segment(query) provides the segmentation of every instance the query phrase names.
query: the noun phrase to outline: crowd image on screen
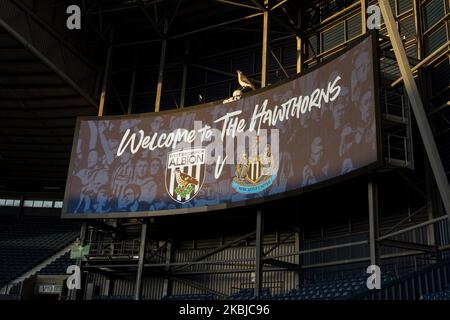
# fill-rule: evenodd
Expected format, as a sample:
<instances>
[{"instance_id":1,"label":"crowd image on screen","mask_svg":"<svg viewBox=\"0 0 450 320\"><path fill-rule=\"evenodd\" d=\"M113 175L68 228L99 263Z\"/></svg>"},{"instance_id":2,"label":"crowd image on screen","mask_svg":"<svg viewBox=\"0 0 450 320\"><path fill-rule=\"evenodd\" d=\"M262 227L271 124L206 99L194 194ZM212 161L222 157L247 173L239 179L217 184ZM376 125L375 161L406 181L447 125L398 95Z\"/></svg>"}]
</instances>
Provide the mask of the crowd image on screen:
<instances>
[{"instance_id":1,"label":"crowd image on screen","mask_svg":"<svg viewBox=\"0 0 450 320\"><path fill-rule=\"evenodd\" d=\"M76 213L102 213L128 211L140 211L150 209L151 205L158 205L154 201L160 187L156 182L156 178L162 170L161 159L153 155L149 157L149 153L143 152L137 157L129 152L124 152L121 157L114 157L120 141L110 132L105 136L105 131L114 131L111 121L106 120L96 122L92 121L88 123L90 133L89 144L93 149L88 151L86 159L82 159L84 154L80 148L78 158L81 169L74 168L74 175L82 186L80 195L74 211ZM139 125L139 121L125 121L121 123L118 133L122 134L128 129L136 131ZM157 118L152 127L157 130L160 126L160 119Z\"/></svg>"},{"instance_id":2,"label":"crowd image on screen","mask_svg":"<svg viewBox=\"0 0 450 320\"><path fill-rule=\"evenodd\" d=\"M239 100L175 112L127 117L110 117L80 122L79 135L71 165L68 213L95 213L153 211L218 205L229 202L247 201L307 187L348 173L375 163L378 158L377 124L375 82L370 43L367 37L361 44L351 48L338 58L300 75L296 78L253 94L249 92ZM218 130L211 137L197 145L198 135L192 144L185 141L173 147L139 147L133 151L131 147L121 148L124 152L118 157L117 152L126 132L136 133L137 138L142 130L148 138L155 132L160 137L176 130L193 131L200 129L199 124ZM228 114L238 112L236 118L244 119L248 128L256 112L262 110L271 112L260 127L267 132L267 141L259 139L258 158L254 158L254 150L249 144L229 135L221 136L224 121L215 121ZM168 160L173 152L195 148L205 149L205 163L174 165L186 174L199 179L194 191L182 200L178 187L183 183L173 179L174 166L169 167ZM289 116L279 116L281 121L266 121L290 101L297 106L306 101L302 108L290 109ZM216 152L234 159L225 164L219 174L217 173ZM259 173L265 178L248 179L249 169L253 175L258 162L262 169ZM325 99L322 95L332 96L335 80L340 91L333 98ZM314 92L320 92L321 98L311 102ZM266 186L260 188L258 181L269 181ZM269 169L272 163L277 163L276 170ZM222 150L215 145L217 141L221 143ZM246 188L236 188L236 183ZM303 110L297 114L291 110L299 110ZM248 192L252 187L255 192Z\"/></svg>"}]
</instances>

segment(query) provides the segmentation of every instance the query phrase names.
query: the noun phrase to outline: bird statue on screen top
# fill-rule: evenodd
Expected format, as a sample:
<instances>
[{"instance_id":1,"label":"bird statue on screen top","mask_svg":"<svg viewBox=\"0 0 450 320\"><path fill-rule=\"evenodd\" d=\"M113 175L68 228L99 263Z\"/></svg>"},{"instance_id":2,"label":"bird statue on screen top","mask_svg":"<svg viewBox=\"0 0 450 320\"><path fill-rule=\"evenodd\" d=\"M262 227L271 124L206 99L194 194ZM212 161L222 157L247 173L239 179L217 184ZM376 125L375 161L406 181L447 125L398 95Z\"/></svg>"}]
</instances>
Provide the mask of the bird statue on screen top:
<instances>
[{"instance_id":1,"label":"bird statue on screen top","mask_svg":"<svg viewBox=\"0 0 450 320\"><path fill-rule=\"evenodd\" d=\"M255 87L245 75L240 70L236 70L236 71L238 75L238 81L241 86L243 89L248 88L252 88L250 89L255 90Z\"/></svg>"}]
</instances>

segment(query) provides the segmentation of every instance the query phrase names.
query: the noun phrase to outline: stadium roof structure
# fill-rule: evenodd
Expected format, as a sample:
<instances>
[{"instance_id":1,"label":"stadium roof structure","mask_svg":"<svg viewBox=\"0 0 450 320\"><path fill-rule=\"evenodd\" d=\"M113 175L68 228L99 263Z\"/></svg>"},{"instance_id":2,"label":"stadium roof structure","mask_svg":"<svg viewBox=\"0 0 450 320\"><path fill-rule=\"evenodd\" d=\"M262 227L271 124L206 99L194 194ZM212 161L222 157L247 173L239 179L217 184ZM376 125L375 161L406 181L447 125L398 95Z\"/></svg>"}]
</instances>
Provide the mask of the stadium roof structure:
<instances>
[{"instance_id":1,"label":"stadium roof structure","mask_svg":"<svg viewBox=\"0 0 450 320\"><path fill-rule=\"evenodd\" d=\"M299 43L304 35L313 36L317 28L332 23L335 14L350 11L368 3L353 0L324 2L249 0L242 1L224 0L187 2L182 0L84 1L82 5L82 29L78 31L67 30L65 23L67 16L66 9L71 3L63 1L53 5L42 1L9 0L1 2L0 25L0 58L2 62L0 73L0 163L0 190L21 191L64 190L76 116L102 114L119 114L156 111L195 104L199 101L186 101L186 67L211 72L228 80L237 78L235 74L202 64L200 58L216 59L220 56L256 48L279 68L282 78L301 71L302 61L298 58L290 70L278 59L270 45L284 41L303 46L311 46L310 42ZM136 70L143 70L154 78L151 87L133 88ZM263 59L252 76L263 86L271 82L267 74L267 59ZM172 89L171 74L183 74L181 93L179 98ZM144 99L143 108L138 106L137 97ZM343 48L337 45L328 55ZM317 54L317 61L327 57Z\"/></svg>"},{"instance_id":2,"label":"stadium roof structure","mask_svg":"<svg viewBox=\"0 0 450 320\"><path fill-rule=\"evenodd\" d=\"M61 186L64 182L71 149L76 116L83 115L95 115L97 110L96 103L89 97L85 97L73 86L62 78L45 63L34 55L23 45L7 34L2 33L0 43L0 99L1 103L0 112L0 156L1 166L0 173L2 184L9 189L24 188Z\"/></svg>"},{"instance_id":3,"label":"stadium roof structure","mask_svg":"<svg viewBox=\"0 0 450 320\"><path fill-rule=\"evenodd\" d=\"M234 37L228 37L229 41L239 41L241 33L251 31L251 25L257 23L259 27L253 32L260 32L263 3L259 1L228 1L224 0L187 2L178 0L132 1L86 1L83 10L87 32L79 32L76 36L81 47L74 44L67 30L56 30L55 25L65 26L65 9L68 4L64 1L53 6L55 18L44 19L35 11L46 4L15 1L2 1L0 19L0 181L0 190L12 191L17 190L35 192L49 190L62 192L66 178L76 117L98 114L101 82L108 48L123 49L128 52L139 46L152 46L153 56L148 58L152 63L144 68L157 68L159 64L159 48L162 41L183 40L188 37L207 34L219 30L233 31ZM271 28L271 33L295 35L294 18L287 12L297 12L299 4L293 1L281 1L271 9L278 9L274 17L275 24ZM130 54L117 63L124 63L125 68L133 65L134 56ZM96 54L86 55L85 48L94 42ZM182 60L181 50L175 50L175 59ZM165 67L170 68L169 61Z\"/></svg>"}]
</instances>

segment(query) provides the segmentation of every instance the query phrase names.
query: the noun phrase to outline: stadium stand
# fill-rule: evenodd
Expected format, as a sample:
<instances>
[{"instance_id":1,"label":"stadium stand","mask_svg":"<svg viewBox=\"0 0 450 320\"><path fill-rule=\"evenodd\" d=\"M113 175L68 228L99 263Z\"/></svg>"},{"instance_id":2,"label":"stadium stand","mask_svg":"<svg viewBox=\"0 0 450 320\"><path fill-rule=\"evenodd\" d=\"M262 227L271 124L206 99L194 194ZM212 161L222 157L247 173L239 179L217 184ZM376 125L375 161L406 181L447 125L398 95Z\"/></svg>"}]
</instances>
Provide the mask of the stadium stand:
<instances>
[{"instance_id":1,"label":"stadium stand","mask_svg":"<svg viewBox=\"0 0 450 320\"><path fill-rule=\"evenodd\" d=\"M104 301L115 300L133 300L134 298L133 296L129 295L110 295L108 296L100 296L94 297L94 300L100 300Z\"/></svg>"},{"instance_id":2,"label":"stadium stand","mask_svg":"<svg viewBox=\"0 0 450 320\"><path fill-rule=\"evenodd\" d=\"M217 297L215 295L211 294L183 294L181 295L177 295L166 296L161 300L216 300Z\"/></svg>"},{"instance_id":3,"label":"stadium stand","mask_svg":"<svg viewBox=\"0 0 450 320\"><path fill-rule=\"evenodd\" d=\"M364 300L417 300L421 299L426 300L445 300L448 295L446 294L449 290L450 259L449 259L436 262L422 268L417 271L406 274L383 285L380 290L368 291L357 294L352 298Z\"/></svg>"},{"instance_id":4,"label":"stadium stand","mask_svg":"<svg viewBox=\"0 0 450 320\"><path fill-rule=\"evenodd\" d=\"M51 217L23 217L22 219L6 226L0 232L0 286L4 286L15 279L52 256L75 240L79 233L79 224Z\"/></svg>"},{"instance_id":5,"label":"stadium stand","mask_svg":"<svg viewBox=\"0 0 450 320\"><path fill-rule=\"evenodd\" d=\"M20 300L20 295L2 295L4 294L0 295L0 301L11 300Z\"/></svg>"},{"instance_id":6,"label":"stadium stand","mask_svg":"<svg viewBox=\"0 0 450 320\"><path fill-rule=\"evenodd\" d=\"M254 296L254 288L241 288L238 292L234 294L229 297L230 300L251 300L255 299ZM271 295L270 289L268 288L263 288L262 291L261 299L270 299Z\"/></svg>"},{"instance_id":7,"label":"stadium stand","mask_svg":"<svg viewBox=\"0 0 450 320\"><path fill-rule=\"evenodd\" d=\"M337 280L320 281L309 284L302 287L294 289L286 293L279 294L272 297L275 300L335 300L352 299L357 294L368 291L366 284L367 278L367 274L355 277L349 277ZM382 285L385 285L396 278L391 273L387 273L382 276Z\"/></svg>"},{"instance_id":8,"label":"stadium stand","mask_svg":"<svg viewBox=\"0 0 450 320\"><path fill-rule=\"evenodd\" d=\"M248 5L216 0L212 11L208 1L187 2L165 1L85 1L92 11L85 14L87 32L67 31L65 22L66 7L49 1L7 0L0 7L0 59L1 94L0 99L0 192L15 199L0 199L0 300L22 300L26 281L38 280L29 289L34 298L45 299L57 293L35 294L41 286L61 285L44 280L58 278L73 262L66 251L79 234L91 250L80 266L86 276L78 293L58 292L60 299L128 300L141 299L186 300L253 300L257 298L271 300L450 300L450 225L442 204L446 193L439 182L445 174L450 178L450 65L448 61L450 33L449 0L390 0L394 17L404 43L408 63L414 71L425 114L424 118L411 105L398 66L399 62L384 21L376 37L379 60L373 65L380 81L371 95L378 97L379 121L367 131L360 131L363 120L352 127L347 146L341 149L356 155L352 148L369 137L360 135L381 126L382 168L370 168L329 186L322 186L257 207L228 208L220 212L162 217L141 217L134 219L127 215L104 220L95 216L81 225L55 217L32 217L25 214L60 213L71 151L94 143L106 150L103 134L112 148L118 138L100 126L90 129L93 138L72 146L76 116L137 114L173 110L231 98L240 84L234 75L238 67L258 86L273 86L315 67L352 46L352 42L369 31L365 24L368 17L362 8L373 1L277 1L268 1L266 25L261 25L260 13L247 16ZM341 144L349 126L339 122L341 105L362 95L352 87L358 83L356 75L368 68L355 55L351 86L336 102L302 119L302 124L335 121L335 130L342 125ZM367 290L365 268L375 263L381 266L382 290ZM124 172L137 171L137 163L130 161L127 168L121 160L113 179L116 192L121 193ZM300 165L279 172L274 190L286 188L281 177L303 172ZM93 166L78 175L83 185L86 177L100 184L102 174ZM148 164L158 173L164 170L166 156L151 152L156 161ZM109 155L88 153L87 162L110 162ZM428 118L434 139L425 134L417 122ZM171 119L170 124L182 127L198 117L192 112L193 118ZM437 175L427 159L442 163L445 172ZM156 30L149 32L149 12L159 21ZM441 160L425 148L436 142ZM320 175L328 176L329 165L324 158ZM279 93L272 98L279 104L290 95ZM170 31L158 29L169 16ZM296 163L287 152L282 158L283 163ZM301 145L291 145L306 154L310 151ZM51 202L46 208L40 199L44 195ZM344 159L341 174L348 173L347 163ZM163 198L156 203L155 208L164 208ZM158 131L167 131L165 119ZM285 26L286 17L295 28ZM134 185L136 176L128 176ZM361 121L366 112L361 107ZM269 45L265 51L261 42Z\"/></svg>"},{"instance_id":9,"label":"stadium stand","mask_svg":"<svg viewBox=\"0 0 450 320\"><path fill-rule=\"evenodd\" d=\"M421 298L421 300L450 300L450 282L447 290L440 291L423 295Z\"/></svg>"},{"instance_id":10,"label":"stadium stand","mask_svg":"<svg viewBox=\"0 0 450 320\"><path fill-rule=\"evenodd\" d=\"M366 286L367 275L359 275L361 276L347 277L342 279L318 281L312 282L300 288L293 289L287 292L272 295L270 288L263 288L261 298L267 300L338 300L351 299L354 295L369 291ZM211 294L184 294L180 295L165 296L162 300L213 300L217 298ZM239 291L229 296L228 300L255 300L254 288L240 288ZM382 276L382 284L385 285L396 279L389 271Z\"/></svg>"},{"instance_id":11,"label":"stadium stand","mask_svg":"<svg viewBox=\"0 0 450 320\"><path fill-rule=\"evenodd\" d=\"M48 265L38 272L38 274L43 275L58 275L65 274L67 269L70 265L75 265L76 261L70 258L70 252L67 252L67 253L57 259L53 262Z\"/></svg>"},{"instance_id":12,"label":"stadium stand","mask_svg":"<svg viewBox=\"0 0 450 320\"><path fill-rule=\"evenodd\" d=\"M0 232L1 232L16 221L16 216L12 215L0 215Z\"/></svg>"}]
</instances>

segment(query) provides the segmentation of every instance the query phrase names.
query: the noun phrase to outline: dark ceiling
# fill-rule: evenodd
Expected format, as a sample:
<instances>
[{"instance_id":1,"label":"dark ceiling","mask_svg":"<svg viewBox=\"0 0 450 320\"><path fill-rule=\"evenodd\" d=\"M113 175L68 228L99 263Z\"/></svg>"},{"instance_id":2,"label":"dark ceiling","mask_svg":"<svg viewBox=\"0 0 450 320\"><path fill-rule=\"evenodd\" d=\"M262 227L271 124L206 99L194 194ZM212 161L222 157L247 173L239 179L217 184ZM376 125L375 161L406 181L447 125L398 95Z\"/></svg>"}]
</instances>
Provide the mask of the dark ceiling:
<instances>
[{"instance_id":1,"label":"dark ceiling","mask_svg":"<svg viewBox=\"0 0 450 320\"><path fill-rule=\"evenodd\" d=\"M118 0L88 1L24 1L10 0L11 9L17 10L17 15L4 18L13 28L0 28L0 192L32 192L53 191L63 194L72 144L76 116L96 115L98 111L99 89L111 33L114 29L113 45L114 49L114 69L127 68L135 64L135 48L140 48L138 54L150 65L158 66L161 38L167 38L169 47L166 63L169 69L171 63L181 63L186 38L194 44L193 55L206 55L226 50L230 47L239 48L250 43L260 43L262 31L261 0L206 0L198 1L176 0L142 0L124 1ZM57 50L57 46L48 41L45 33L34 37L35 43L42 42L41 57L15 35L15 31L30 27L29 33L38 32L42 25L46 25L45 32L57 34L59 46L69 46L84 55L84 59L97 69L89 79L70 81L65 76L63 67L60 74L45 61L49 52ZM293 35L299 22L305 23L305 16L299 18L298 14L306 3L298 1L273 1L270 5L283 4L271 13L271 32L273 36ZM83 27L81 31L68 31L65 27L66 7L71 4L78 4L82 7ZM81 94L79 88L85 81L96 82L95 90ZM73 55L62 54L58 57L65 67L71 68ZM28 21L20 21L21 16L39 20L35 27ZM109 113L123 113L124 109L115 110L111 107ZM165 20L168 27L167 35L163 35ZM26 41L32 42L33 37L27 36ZM308 6L314 7L314 3L309 1ZM122 81L127 86L128 78Z\"/></svg>"}]
</instances>

